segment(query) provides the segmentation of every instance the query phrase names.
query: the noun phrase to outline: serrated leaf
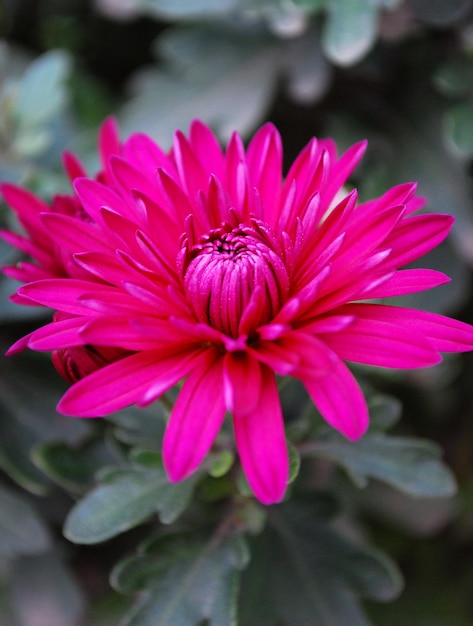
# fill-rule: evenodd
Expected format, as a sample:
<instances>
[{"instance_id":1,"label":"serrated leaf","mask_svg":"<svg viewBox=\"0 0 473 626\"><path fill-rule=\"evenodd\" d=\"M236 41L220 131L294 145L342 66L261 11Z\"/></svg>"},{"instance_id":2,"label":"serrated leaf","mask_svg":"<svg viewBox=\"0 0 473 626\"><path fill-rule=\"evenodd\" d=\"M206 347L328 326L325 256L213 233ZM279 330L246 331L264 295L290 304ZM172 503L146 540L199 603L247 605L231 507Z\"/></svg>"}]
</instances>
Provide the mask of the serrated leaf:
<instances>
[{"instance_id":1,"label":"serrated leaf","mask_svg":"<svg viewBox=\"0 0 473 626\"><path fill-rule=\"evenodd\" d=\"M55 50L46 53L34 60L27 69L18 86L18 93L15 113L20 127L32 127L50 120L62 109L66 101L67 94L64 83L69 72L70 60L65 51Z\"/></svg>"},{"instance_id":2,"label":"serrated leaf","mask_svg":"<svg viewBox=\"0 0 473 626\"><path fill-rule=\"evenodd\" d=\"M146 589L130 614L122 621L121 626L196 626L204 622L209 626L236 626L236 602L240 576L239 572L248 562L248 548L242 535L219 536L218 532L207 537L196 533L191 536L165 538L153 545L152 551L127 560L118 566L112 576L113 586L128 593L138 589Z\"/></svg>"},{"instance_id":3,"label":"serrated leaf","mask_svg":"<svg viewBox=\"0 0 473 626\"><path fill-rule=\"evenodd\" d=\"M376 37L377 15L378 10L375 0L332 0L327 10L327 16L322 37L322 46L325 53L330 60L337 65L348 66L357 62L367 53L374 43Z\"/></svg>"},{"instance_id":4,"label":"serrated leaf","mask_svg":"<svg viewBox=\"0 0 473 626\"><path fill-rule=\"evenodd\" d=\"M44 524L39 516L24 498L0 485L0 554L4 557L42 553L50 547L50 537Z\"/></svg>"},{"instance_id":5,"label":"serrated leaf","mask_svg":"<svg viewBox=\"0 0 473 626\"><path fill-rule=\"evenodd\" d=\"M241 604L241 626L273 626L277 623L282 623L286 626L297 626L317 624L317 626L338 626L346 624L353 626L368 626L368 622L357 600L357 595L367 596L374 599L383 601L391 599L399 593L402 583L399 573L391 561L375 550L353 544L329 526L322 524L307 511L303 501L293 501L270 510L267 528L252 544L252 561L242 577Z\"/></svg>"},{"instance_id":6,"label":"serrated leaf","mask_svg":"<svg viewBox=\"0 0 473 626\"><path fill-rule=\"evenodd\" d=\"M457 487L451 470L441 462L441 450L435 443L415 438L387 436L381 433L374 432L366 434L360 441L350 442L337 433L326 431L325 435L308 445L309 454L331 459L345 468L360 487L365 486L370 477L387 483L412 496L437 497L448 497L454 495Z\"/></svg>"},{"instance_id":7,"label":"serrated leaf","mask_svg":"<svg viewBox=\"0 0 473 626\"><path fill-rule=\"evenodd\" d=\"M171 523L182 513L189 503L197 477L196 475L177 484L170 483L163 469L119 468L107 474L105 483L98 486L76 504L67 517L64 529L65 536L74 543L93 544L107 540L136 526L148 519L153 513L159 513L162 523Z\"/></svg>"}]
</instances>

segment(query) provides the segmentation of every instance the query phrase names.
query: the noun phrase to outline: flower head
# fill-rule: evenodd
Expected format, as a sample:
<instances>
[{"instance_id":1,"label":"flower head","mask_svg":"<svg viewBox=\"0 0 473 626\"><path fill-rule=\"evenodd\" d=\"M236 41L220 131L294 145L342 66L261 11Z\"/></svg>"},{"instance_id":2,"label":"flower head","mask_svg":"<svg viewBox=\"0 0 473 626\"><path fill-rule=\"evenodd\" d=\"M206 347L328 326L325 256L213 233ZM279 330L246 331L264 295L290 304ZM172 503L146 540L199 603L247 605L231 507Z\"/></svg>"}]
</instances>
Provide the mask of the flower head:
<instances>
[{"instance_id":1,"label":"flower head","mask_svg":"<svg viewBox=\"0 0 473 626\"><path fill-rule=\"evenodd\" d=\"M224 152L209 129L196 120L187 138L179 131L168 154L145 135L136 133L121 145L110 121L101 134L102 171L96 179L87 178L70 157L69 171L74 182L73 212L60 211L10 186L3 195L16 210L29 236L22 247L11 232L3 236L37 260L16 277L27 283L18 290L18 300L50 307L58 313L51 323L35 331L14 347L54 351L57 368L73 383L57 407L66 415L101 416L132 404L147 405L184 379L167 426L163 447L164 463L171 481L183 479L198 468L220 430L226 411L232 415L237 447L245 474L256 496L265 504L282 500L288 477L288 455L275 374L299 378L326 421L353 441L363 435L369 422L365 398L344 361L394 368L418 368L439 363L440 353L473 350L473 328L440 315L377 303L381 299L431 288L449 280L444 274L428 269L399 269L428 252L446 237L454 220L448 215L414 214L423 204L412 183L395 187L377 199L359 204L355 190L335 200L364 152L365 143L356 144L340 157L332 140L311 140L283 178L281 137L270 123L259 129L246 150L235 133ZM63 265L46 264L48 255Z\"/></svg>"}]
</instances>

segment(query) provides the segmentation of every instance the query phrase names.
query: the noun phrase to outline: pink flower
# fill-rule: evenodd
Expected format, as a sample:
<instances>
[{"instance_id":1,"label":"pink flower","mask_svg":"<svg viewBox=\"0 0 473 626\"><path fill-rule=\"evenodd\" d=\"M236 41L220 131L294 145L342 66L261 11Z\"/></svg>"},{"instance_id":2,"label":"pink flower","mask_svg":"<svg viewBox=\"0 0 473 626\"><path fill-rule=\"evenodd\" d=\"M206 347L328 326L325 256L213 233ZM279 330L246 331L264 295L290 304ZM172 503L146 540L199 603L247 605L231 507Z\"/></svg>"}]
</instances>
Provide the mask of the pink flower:
<instances>
[{"instance_id":1,"label":"pink flower","mask_svg":"<svg viewBox=\"0 0 473 626\"><path fill-rule=\"evenodd\" d=\"M394 368L419 368L439 363L440 353L473 350L473 327L443 316L376 303L380 299L428 289L449 281L444 274L428 269L399 269L434 248L446 237L454 220L447 215L412 215L423 205L412 184L399 185L378 198L360 205L354 190L338 202L344 184L365 151L365 143L357 144L338 158L333 141L312 139L282 178L282 143L275 128L268 124L258 131L245 151L240 137L234 133L224 153L209 129L197 121L192 124L188 138L178 131L171 152L165 154L147 135L133 134L122 146L109 131L102 172L97 180L73 176L78 205L85 214L71 215L9 197L35 245L42 246L42 232L47 231L46 248L69 260L66 272L19 278L32 281L18 289L20 299L55 309L60 316L19 343L36 350L59 351L78 381L68 389L57 408L65 414L90 417L108 414L132 404L147 405L184 379L166 430L163 448L164 465L172 482L181 480L196 470L212 446L227 412L232 413L236 443L243 468L255 495L266 504L282 500L288 477L288 454L275 374L300 378L325 421L354 441L365 433L369 417L364 396L344 361ZM42 265L37 249L25 249ZM84 368L73 366L77 358Z\"/></svg>"}]
</instances>

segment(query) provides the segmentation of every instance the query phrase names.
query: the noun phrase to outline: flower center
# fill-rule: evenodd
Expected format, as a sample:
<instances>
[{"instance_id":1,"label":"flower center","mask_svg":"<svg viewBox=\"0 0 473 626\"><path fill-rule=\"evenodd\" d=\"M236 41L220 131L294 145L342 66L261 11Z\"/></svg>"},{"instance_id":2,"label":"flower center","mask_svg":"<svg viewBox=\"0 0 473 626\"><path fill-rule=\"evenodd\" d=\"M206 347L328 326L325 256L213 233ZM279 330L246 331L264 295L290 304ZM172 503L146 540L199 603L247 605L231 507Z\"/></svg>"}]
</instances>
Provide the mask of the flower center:
<instances>
[{"instance_id":1,"label":"flower center","mask_svg":"<svg viewBox=\"0 0 473 626\"><path fill-rule=\"evenodd\" d=\"M289 277L277 243L266 225L254 220L253 227L244 225L233 227L227 224L209 232L193 245L186 239L187 250L183 270L183 279L185 292L198 319L233 337L238 336L238 329L242 315L256 287L263 289L257 326L269 322L281 307L289 291Z\"/></svg>"}]
</instances>

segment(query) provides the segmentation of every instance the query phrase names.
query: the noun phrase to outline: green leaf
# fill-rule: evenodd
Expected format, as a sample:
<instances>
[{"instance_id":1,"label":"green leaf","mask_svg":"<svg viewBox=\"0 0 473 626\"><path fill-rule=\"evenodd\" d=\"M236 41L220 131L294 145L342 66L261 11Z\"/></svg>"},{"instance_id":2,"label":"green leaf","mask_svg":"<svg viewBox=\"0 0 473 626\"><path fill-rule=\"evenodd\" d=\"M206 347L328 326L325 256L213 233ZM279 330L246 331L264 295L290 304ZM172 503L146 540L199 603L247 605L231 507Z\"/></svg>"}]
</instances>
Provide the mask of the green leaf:
<instances>
[{"instance_id":1,"label":"green leaf","mask_svg":"<svg viewBox=\"0 0 473 626\"><path fill-rule=\"evenodd\" d=\"M454 150L462 156L471 158L473 155L473 102L465 102L452 107L446 114L446 124L445 131L448 139Z\"/></svg>"},{"instance_id":2,"label":"green leaf","mask_svg":"<svg viewBox=\"0 0 473 626\"><path fill-rule=\"evenodd\" d=\"M0 357L0 465L9 475L14 480L23 487L36 494L45 494L52 484L31 460L31 452L33 447L45 441L58 440L76 441L89 432L90 426L85 420L72 420L56 413L55 406L64 388L61 380L46 358L32 353L27 353L13 357Z\"/></svg>"},{"instance_id":3,"label":"green leaf","mask_svg":"<svg viewBox=\"0 0 473 626\"><path fill-rule=\"evenodd\" d=\"M270 509L267 528L252 544L252 560L243 575L240 606L241 616L241 626L273 626L280 623L286 626L298 626L313 624L320 626L365 626L369 624L357 600L358 595L382 601L390 600L399 593L402 583L398 570L391 561L377 551L351 543L335 530L317 520L312 514L310 499L294 501Z\"/></svg>"},{"instance_id":4,"label":"green leaf","mask_svg":"<svg viewBox=\"0 0 473 626\"><path fill-rule=\"evenodd\" d=\"M412 496L437 497L446 497L454 495L456 488L455 480L451 471L440 460L441 450L436 444L423 440L414 438L387 436L382 433L370 432L357 442L350 442L334 431L328 431L317 440L309 443L305 449L308 454L331 459L346 469L357 484L361 487L365 486L370 477L383 481Z\"/></svg>"},{"instance_id":5,"label":"green leaf","mask_svg":"<svg viewBox=\"0 0 473 626\"><path fill-rule=\"evenodd\" d=\"M94 476L103 463L108 460L102 441L92 440L80 447L76 448L61 442L50 442L37 445L33 450L32 456L35 463L50 479L66 489L74 493L83 493L92 485Z\"/></svg>"},{"instance_id":6,"label":"green leaf","mask_svg":"<svg viewBox=\"0 0 473 626\"><path fill-rule=\"evenodd\" d=\"M105 483L97 486L72 509L65 522L64 533L71 542L83 544L94 544L107 540L136 526L148 519L153 513L158 513L162 522L168 524L174 521L188 505L198 475L176 484L170 483L163 469L119 468L108 472Z\"/></svg>"},{"instance_id":7,"label":"green leaf","mask_svg":"<svg viewBox=\"0 0 473 626\"><path fill-rule=\"evenodd\" d=\"M462 97L472 93L473 87L473 65L470 58L466 55L456 56L450 59L437 70L433 78L435 85L440 92L445 95L452 98Z\"/></svg>"},{"instance_id":8,"label":"green leaf","mask_svg":"<svg viewBox=\"0 0 473 626\"><path fill-rule=\"evenodd\" d=\"M375 394L377 395L370 396L368 405L369 407L370 423L370 431L377 430L385 431L395 425L400 419L402 411L402 404L398 398L382 394Z\"/></svg>"},{"instance_id":9,"label":"green leaf","mask_svg":"<svg viewBox=\"0 0 473 626\"><path fill-rule=\"evenodd\" d=\"M37 436L30 426L24 424L18 420L16 415L0 402L0 466L15 482L32 493L39 495L44 495L50 487L50 482L47 478L34 464L31 459L31 450L38 440Z\"/></svg>"},{"instance_id":10,"label":"green leaf","mask_svg":"<svg viewBox=\"0 0 473 626\"><path fill-rule=\"evenodd\" d=\"M289 483L292 483L297 477L299 473L300 469L301 461L300 456L296 448L292 444L288 443L289 463Z\"/></svg>"},{"instance_id":11,"label":"green leaf","mask_svg":"<svg viewBox=\"0 0 473 626\"><path fill-rule=\"evenodd\" d=\"M0 485L0 554L4 557L42 553L50 547L50 538L46 528L41 519L25 499Z\"/></svg>"},{"instance_id":12,"label":"green leaf","mask_svg":"<svg viewBox=\"0 0 473 626\"><path fill-rule=\"evenodd\" d=\"M333 73L333 69L327 60L322 51L318 29L312 28L302 36L290 39L286 42L285 63L285 70L287 74L287 84L290 95L297 102L304 104L318 102L325 96L329 88Z\"/></svg>"},{"instance_id":13,"label":"green leaf","mask_svg":"<svg viewBox=\"0 0 473 626\"><path fill-rule=\"evenodd\" d=\"M138 0L137 5L140 10L158 18L167 18L171 20L188 19L197 17L202 18L206 17L211 18L227 13L236 8L240 0Z\"/></svg>"},{"instance_id":14,"label":"green leaf","mask_svg":"<svg viewBox=\"0 0 473 626\"><path fill-rule=\"evenodd\" d=\"M28 68L19 83L16 107L16 115L20 128L30 128L49 121L63 109L67 96L65 84L70 68L70 59L65 51L56 50L45 53L33 61Z\"/></svg>"},{"instance_id":15,"label":"green leaf","mask_svg":"<svg viewBox=\"0 0 473 626\"><path fill-rule=\"evenodd\" d=\"M225 450L217 455L209 471L210 475L215 478L219 478L227 474L232 467L234 463L235 459L234 455L231 451Z\"/></svg>"},{"instance_id":16,"label":"green leaf","mask_svg":"<svg viewBox=\"0 0 473 626\"><path fill-rule=\"evenodd\" d=\"M149 407L130 407L106 417L107 421L115 425L113 432L115 437L121 442L133 446L144 447L149 450L161 451L165 427L165 413L163 407L159 402L155 402Z\"/></svg>"},{"instance_id":17,"label":"green leaf","mask_svg":"<svg viewBox=\"0 0 473 626\"><path fill-rule=\"evenodd\" d=\"M376 38L377 14L378 10L375 0L332 0L328 8L326 21L322 37L322 47L328 58L337 65L348 66L357 62L367 53L374 43Z\"/></svg>"},{"instance_id":18,"label":"green leaf","mask_svg":"<svg viewBox=\"0 0 473 626\"><path fill-rule=\"evenodd\" d=\"M166 537L147 547L147 551L118 565L112 575L112 584L122 592L131 593L137 590L146 590L128 616L122 621L121 626L199 626L203 621L210 626L236 626L236 602L240 576L239 571L245 567L248 561L248 548L242 535L226 535L217 530L212 536L195 533L191 536Z\"/></svg>"},{"instance_id":19,"label":"green leaf","mask_svg":"<svg viewBox=\"0 0 473 626\"><path fill-rule=\"evenodd\" d=\"M160 54L169 61L164 70L152 70L141 75L139 91L123 109L122 120L126 131L144 130L162 145L170 145L175 128L186 129L193 118L199 118L213 127L223 139L228 139L235 130L243 134L247 133L255 127L271 104L280 70L281 51L274 41L265 36L248 35L244 33L235 34L231 29L223 27L219 30L208 28L190 28L170 29L159 38Z\"/></svg>"}]
</instances>

